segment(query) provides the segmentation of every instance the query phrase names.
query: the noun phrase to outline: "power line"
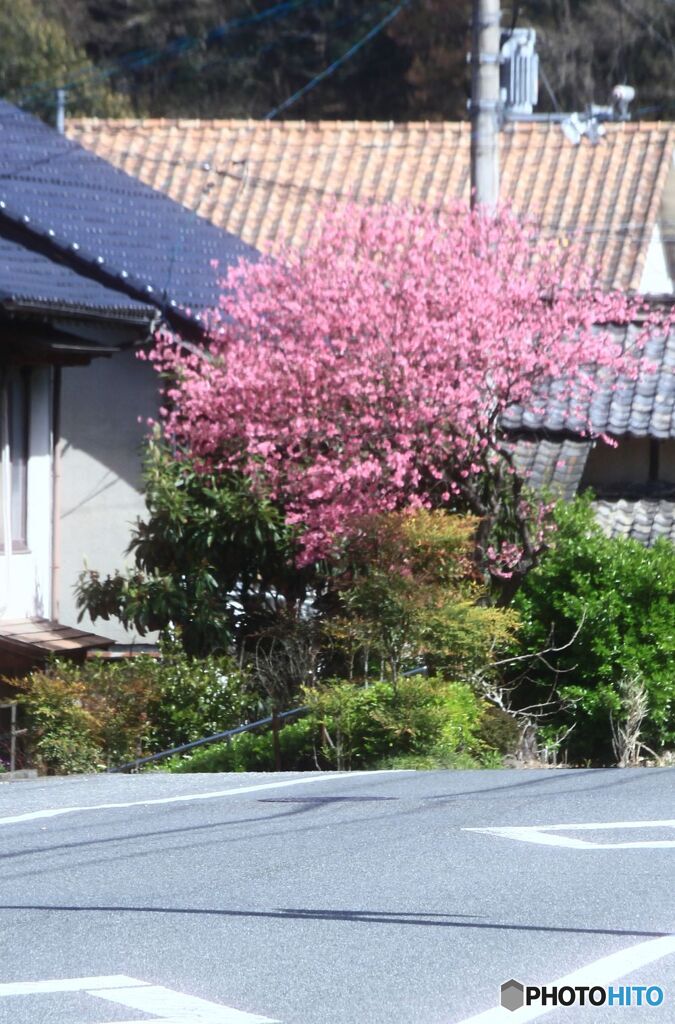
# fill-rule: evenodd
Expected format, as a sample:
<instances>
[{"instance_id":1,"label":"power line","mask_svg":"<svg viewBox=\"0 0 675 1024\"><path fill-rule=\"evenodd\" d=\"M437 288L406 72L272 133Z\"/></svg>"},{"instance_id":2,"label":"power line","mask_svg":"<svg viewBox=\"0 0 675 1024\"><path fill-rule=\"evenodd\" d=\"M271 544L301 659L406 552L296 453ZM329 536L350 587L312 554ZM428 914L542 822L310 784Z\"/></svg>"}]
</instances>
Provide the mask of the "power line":
<instances>
[{"instance_id":1,"label":"power line","mask_svg":"<svg viewBox=\"0 0 675 1024\"><path fill-rule=\"evenodd\" d=\"M399 141L357 141L352 148L357 151L379 151L383 153L405 150L413 155L427 151L437 157L450 142L457 149L468 149L470 142L467 122L466 131L450 133L454 138L445 137L442 131L432 133L433 145L427 138ZM152 156L140 152L124 154L124 159L116 166L152 164L169 167L181 167L221 176L233 176L233 172L224 167L215 166L213 159L200 160L189 158L165 156ZM320 142L315 145L304 141L291 142L286 141L281 152L273 158L268 154L261 157L248 156L224 158L225 162L238 165L264 164L272 162L281 163L293 150L319 156L347 149L342 142L328 143ZM572 144L562 134L554 141L549 138L534 146L529 139L517 140L515 132L505 147L506 158L513 153L527 150L534 156L544 153L554 155L564 150L570 154L583 153L592 145L588 142L583 149ZM241 128L235 131L228 148L234 149L240 142L242 137L254 132L263 120L250 124L243 121ZM599 151L606 146L623 142L623 133L617 133L603 138L592 150ZM108 153L104 158L114 162L116 154ZM444 122L429 122L429 126L436 124L442 127ZM269 179L271 183L280 184L277 179ZM311 122L306 125L311 131ZM347 121L347 128L353 123ZM388 128L383 124L383 132Z\"/></svg>"},{"instance_id":2,"label":"power line","mask_svg":"<svg viewBox=\"0 0 675 1024\"><path fill-rule=\"evenodd\" d=\"M404 8L408 6L411 0L403 0L376 25L372 28L340 57L311 80L304 86L266 114L263 120L271 120L303 97L336 71L388 25L393 21Z\"/></svg>"},{"instance_id":3,"label":"power line","mask_svg":"<svg viewBox=\"0 0 675 1024\"><path fill-rule=\"evenodd\" d=\"M274 108L265 116L264 120L270 120L292 105L336 71L388 25L411 0L403 0L371 29L339 58L317 75L308 83L289 97L281 104ZM173 247L167 281L163 290L164 297L166 296L173 270L173 265L176 255L177 237Z\"/></svg>"},{"instance_id":4,"label":"power line","mask_svg":"<svg viewBox=\"0 0 675 1024\"><path fill-rule=\"evenodd\" d=\"M89 67L85 69L77 76L66 82L53 80L34 83L20 94L17 103L27 102L32 98L51 92L56 88L72 89L82 84L87 84L91 81L97 81L140 68L144 68L164 58L179 57L201 45L208 46L221 41L228 36L254 25L284 17L303 7L324 5L330 0L283 0L274 6L250 16L233 19L215 27L200 36L183 36L161 48L132 51L116 60L113 64L106 68Z\"/></svg>"},{"instance_id":5,"label":"power line","mask_svg":"<svg viewBox=\"0 0 675 1024\"><path fill-rule=\"evenodd\" d=\"M379 10L386 6L384 0L371 5L355 14L338 18L329 24L326 31L333 32L355 22L365 20L374 11ZM252 55L248 53L240 53L225 57L217 57L211 60L200 63L200 74L207 70L224 63L228 64L238 62L250 61ZM259 58L268 53L276 47L285 45L286 39L277 37L256 51L253 56ZM316 2L325 3L329 0L316 0Z\"/></svg>"},{"instance_id":6,"label":"power line","mask_svg":"<svg viewBox=\"0 0 675 1024\"><path fill-rule=\"evenodd\" d=\"M328 67L299 90L266 115L264 121L275 117L311 89L318 85L341 67L350 57L364 46L388 25L412 0L405 0L392 10L375 26ZM269 16L274 11L294 9L306 3L324 3L328 0L285 0L285 2L247 19L237 19L238 28L244 21L248 24ZM67 152L45 156L22 166L16 167L0 173L0 178L10 178L44 164L48 164L55 159L71 155ZM223 34L225 29L236 23L228 23L218 29L219 34ZM67 185L71 182L61 182ZM74 147L79 143L73 143Z\"/></svg>"}]
</instances>

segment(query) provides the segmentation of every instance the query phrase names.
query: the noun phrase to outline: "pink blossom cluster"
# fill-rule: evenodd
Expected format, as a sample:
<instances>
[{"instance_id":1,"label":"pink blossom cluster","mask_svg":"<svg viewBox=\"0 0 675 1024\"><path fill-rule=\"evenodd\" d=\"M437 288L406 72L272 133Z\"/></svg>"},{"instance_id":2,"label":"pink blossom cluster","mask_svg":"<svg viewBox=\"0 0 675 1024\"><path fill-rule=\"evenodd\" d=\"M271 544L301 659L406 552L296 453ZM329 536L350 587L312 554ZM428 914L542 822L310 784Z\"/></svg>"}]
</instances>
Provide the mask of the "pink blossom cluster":
<instances>
[{"instance_id":1,"label":"pink blossom cluster","mask_svg":"<svg viewBox=\"0 0 675 1024\"><path fill-rule=\"evenodd\" d=\"M494 218L456 206L443 212L422 209L347 206L325 213L305 248L231 270L222 283L221 307L210 323L210 340L205 354L183 347L174 335L161 333L152 356L158 371L173 378L165 393L164 424L165 433L207 467L235 468L249 475L256 486L283 506L289 522L299 526L304 563L327 555L361 515L404 508L451 507L497 456L500 417L516 404L536 409L542 394L554 383L558 399L572 398L582 410L597 385L599 371L634 372L609 330L597 330L597 323L628 324L640 308L639 300L604 290L569 251L504 211Z\"/></svg>"}]
</instances>

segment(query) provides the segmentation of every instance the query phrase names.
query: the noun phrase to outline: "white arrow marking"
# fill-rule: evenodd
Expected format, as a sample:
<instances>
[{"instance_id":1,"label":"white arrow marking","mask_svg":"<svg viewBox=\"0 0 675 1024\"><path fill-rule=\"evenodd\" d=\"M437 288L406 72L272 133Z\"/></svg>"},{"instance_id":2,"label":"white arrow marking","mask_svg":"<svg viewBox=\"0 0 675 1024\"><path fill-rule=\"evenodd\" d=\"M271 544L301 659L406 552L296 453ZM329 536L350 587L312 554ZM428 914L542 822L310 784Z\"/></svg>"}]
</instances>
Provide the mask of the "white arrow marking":
<instances>
[{"instance_id":1,"label":"white arrow marking","mask_svg":"<svg viewBox=\"0 0 675 1024\"><path fill-rule=\"evenodd\" d=\"M621 822L559 824L532 826L484 827L464 828L463 831L488 834L503 838L543 845L588 850L663 848L675 848L675 839L651 840L645 839L632 842L614 842L600 843L557 834L561 832L578 831L622 830L648 828L675 829L675 819Z\"/></svg>"}]
</instances>

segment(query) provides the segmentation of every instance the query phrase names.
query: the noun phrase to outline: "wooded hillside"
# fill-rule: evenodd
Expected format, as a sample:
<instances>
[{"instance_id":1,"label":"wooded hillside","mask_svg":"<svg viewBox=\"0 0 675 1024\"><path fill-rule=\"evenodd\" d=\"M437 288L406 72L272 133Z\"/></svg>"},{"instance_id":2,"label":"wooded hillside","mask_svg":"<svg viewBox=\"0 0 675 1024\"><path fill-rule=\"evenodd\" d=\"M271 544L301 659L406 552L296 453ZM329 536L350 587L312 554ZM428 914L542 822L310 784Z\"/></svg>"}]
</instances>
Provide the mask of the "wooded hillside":
<instances>
[{"instance_id":1,"label":"wooded hillside","mask_svg":"<svg viewBox=\"0 0 675 1024\"><path fill-rule=\"evenodd\" d=\"M160 116L261 117L302 88L383 20L396 5L393 0L193 0L189 5L180 0L2 0L0 7L0 91L46 117L53 106L52 86L69 83L69 111L106 116L123 113ZM588 102L606 103L614 84L626 80L639 90L634 111L654 119L671 117L675 87L675 3L662 0L504 0L503 27L532 25L538 29L542 72L540 109L583 109ZM449 119L466 118L468 89L467 44L471 0L414 0L333 74L292 105L287 115L296 118Z\"/></svg>"}]
</instances>

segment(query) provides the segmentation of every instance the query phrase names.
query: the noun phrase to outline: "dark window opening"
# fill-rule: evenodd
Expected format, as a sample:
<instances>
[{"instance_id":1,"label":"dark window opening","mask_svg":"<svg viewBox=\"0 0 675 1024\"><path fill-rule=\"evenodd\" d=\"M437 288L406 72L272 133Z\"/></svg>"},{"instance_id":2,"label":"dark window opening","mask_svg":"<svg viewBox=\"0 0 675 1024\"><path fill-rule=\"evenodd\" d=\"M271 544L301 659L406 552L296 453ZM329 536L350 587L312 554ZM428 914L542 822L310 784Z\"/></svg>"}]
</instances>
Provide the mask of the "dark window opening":
<instances>
[{"instance_id":1,"label":"dark window opening","mask_svg":"<svg viewBox=\"0 0 675 1024\"><path fill-rule=\"evenodd\" d=\"M0 551L6 550L6 539L11 529L12 551L22 551L27 549L27 508L30 402L30 369L7 368L0 375Z\"/></svg>"},{"instance_id":2,"label":"dark window opening","mask_svg":"<svg viewBox=\"0 0 675 1024\"><path fill-rule=\"evenodd\" d=\"M658 482L660 478L660 442L655 439L651 439L649 449L649 465L648 478L650 483Z\"/></svg>"}]
</instances>

